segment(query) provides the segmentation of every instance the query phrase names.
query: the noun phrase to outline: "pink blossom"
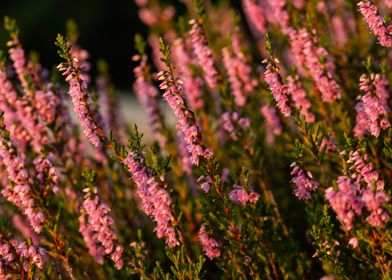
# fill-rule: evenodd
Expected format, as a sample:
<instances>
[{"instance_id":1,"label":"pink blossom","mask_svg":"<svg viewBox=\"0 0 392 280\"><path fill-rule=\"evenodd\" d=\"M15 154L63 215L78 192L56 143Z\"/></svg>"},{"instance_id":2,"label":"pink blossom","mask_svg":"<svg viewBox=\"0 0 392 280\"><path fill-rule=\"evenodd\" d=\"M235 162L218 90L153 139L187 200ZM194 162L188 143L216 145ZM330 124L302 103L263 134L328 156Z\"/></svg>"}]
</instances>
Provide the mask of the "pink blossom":
<instances>
[{"instance_id":1,"label":"pink blossom","mask_svg":"<svg viewBox=\"0 0 392 280\"><path fill-rule=\"evenodd\" d=\"M78 61L75 57L71 60L72 65L66 65L62 63L57 67L63 74L66 78L66 80L69 84L69 95L71 96L72 102L74 106L74 110L81 125L83 129L83 132L92 145L97 148L101 146L100 137L98 131L98 127L93 118L90 110L88 106L89 102L88 97L87 87L87 83L84 79L85 77L81 71L79 67Z\"/></svg>"},{"instance_id":2,"label":"pink blossom","mask_svg":"<svg viewBox=\"0 0 392 280\"><path fill-rule=\"evenodd\" d=\"M221 121L222 127L226 133L228 133L233 140L238 140L238 136L239 132L237 127L239 126L245 129L245 128L249 127L250 123L249 119L240 117L238 113L236 112L232 113L226 112L221 117Z\"/></svg>"},{"instance_id":3,"label":"pink blossom","mask_svg":"<svg viewBox=\"0 0 392 280\"><path fill-rule=\"evenodd\" d=\"M258 2L257 0L242 0L241 2L248 25L252 31L256 38L265 33L266 29L266 22L264 14L262 7Z\"/></svg>"},{"instance_id":4,"label":"pink blossom","mask_svg":"<svg viewBox=\"0 0 392 280\"><path fill-rule=\"evenodd\" d=\"M361 197L359 193L359 188L358 184L354 183L351 179L343 176L340 176L337 181L338 187L339 189L336 191L331 187L327 189L325 193L325 197L329 202L332 208L337 215L337 217L343 225L346 230L351 230L353 226L353 222L356 215L360 215L362 211L363 203Z\"/></svg>"},{"instance_id":5,"label":"pink blossom","mask_svg":"<svg viewBox=\"0 0 392 280\"><path fill-rule=\"evenodd\" d=\"M357 115L356 118L356 124L354 128L354 133L357 137L365 135L368 131L377 138L379 137L381 130L390 127L390 123L387 118L387 114L389 110L388 105L388 100L389 94L387 89L388 83L384 75L377 74L369 76L363 74L360 78L360 89L366 93L358 99L360 100L356 106Z\"/></svg>"},{"instance_id":6,"label":"pink blossom","mask_svg":"<svg viewBox=\"0 0 392 280\"><path fill-rule=\"evenodd\" d=\"M357 5L367 24L370 30L375 34L379 41L382 46L388 47L392 47L392 37L390 31L390 27L386 25L384 19L378 14L378 10L376 6L372 2L368 1L360 1Z\"/></svg>"},{"instance_id":7,"label":"pink blossom","mask_svg":"<svg viewBox=\"0 0 392 280\"><path fill-rule=\"evenodd\" d=\"M155 66L159 71L165 69L165 65L161 60L161 55L160 50L159 39L157 35L150 35L147 40L152 50L152 55L151 55L153 62Z\"/></svg>"},{"instance_id":8,"label":"pink blossom","mask_svg":"<svg viewBox=\"0 0 392 280\"><path fill-rule=\"evenodd\" d=\"M311 172L309 171L306 172L299 167L296 163L294 163L290 166L294 168L290 174L291 175L295 175L292 180L292 181L296 186L296 190L295 188L294 193L298 199L303 200L307 200L311 198L311 191L315 191L319 185L319 183L313 180L313 176Z\"/></svg>"},{"instance_id":9,"label":"pink blossom","mask_svg":"<svg viewBox=\"0 0 392 280\"><path fill-rule=\"evenodd\" d=\"M278 116L274 107L268 105L264 105L260 110L260 112L263 116L265 118L265 122L264 124L266 136L266 141L270 146L273 145L275 137L276 136L280 135L282 132L282 127Z\"/></svg>"},{"instance_id":10,"label":"pink blossom","mask_svg":"<svg viewBox=\"0 0 392 280\"><path fill-rule=\"evenodd\" d=\"M117 236L113 229L114 220L112 216L110 216L110 209L108 205L100 201L95 188L93 191L87 188L83 190L85 192L83 204L83 208L87 216L88 220L86 227L88 227L87 231L89 231L92 239L96 242L98 242L102 245L105 255L109 255L116 251L116 257L111 259L115 262L115 266L118 270L122 268L123 264L121 253L122 253L122 248L118 250L115 247L115 243L117 239ZM89 247L89 251L93 250L93 248ZM91 245L91 241L89 241L89 245ZM122 247L118 245L117 247ZM83 236L86 237L87 235Z\"/></svg>"},{"instance_id":11,"label":"pink blossom","mask_svg":"<svg viewBox=\"0 0 392 280\"><path fill-rule=\"evenodd\" d=\"M349 243L354 249L358 247L359 243L359 241L357 237L353 237L349 240L348 244Z\"/></svg>"},{"instance_id":12,"label":"pink blossom","mask_svg":"<svg viewBox=\"0 0 392 280\"><path fill-rule=\"evenodd\" d=\"M369 224L375 227L382 227L389 219L389 215L387 211L381 208L381 204L389 201L389 197L382 191L378 191L374 192L371 188L368 188L363 191L362 196L362 200L370 214L366 219Z\"/></svg>"},{"instance_id":13,"label":"pink blossom","mask_svg":"<svg viewBox=\"0 0 392 280\"><path fill-rule=\"evenodd\" d=\"M287 117L291 115L291 110L288 104L289 102L288 96L289 94L287 85L282 84L280 75L278 73L278 68L269 61L263 61L268 64L264 73L264 77L265 81L268 85L274 99L277 103L277 107L279 108L283 115ZM279 63L276 59L273 63Z\"/></svg>"},{"instance_id":14,"label":"pink blossom","mask_svg":"<svg viewBox=\"0 0 392 280\"><path fill-rule=\"evenodd\" d=\"M136 79L133 85L133 89L137 97L139 102L143 105L147 112L148 119L149 125L152 131L154 137L157 141L161 149L164 150L166 146L166 139L163 133L162 115L159 107L158 98L158 89L152 84L151 77L149 77L150 73L148 73L147 56L143 55L142 57L138 56L134 56L133 59L135 61L140 61L140 63L133 71Z\"/></svg>"},{"instance_id":15,"label":"pink blossom","mask_svg":"<svg viewBox=\"0 0 392 280\"><path fill-rule=\"evenodd\" d=\"M323 101L327 102L331 102L337 99L340 99L341 93L340 85L334 80L335 72L335 68L332 57L324 48L318 45L318 41L315 32L311 33L304 28L298 31L291 29L289 34L291 42L291 46L294 56L296 57L297 65L304 65L308 68L310 76L312 77L321 93Z\"/></svg>"},{"instance_id":16,"label":"pink blossom","mask_svg":"<svg viewBox=\"0 0 392 280\"><path fill-rule=\"evenodd\" d=\"M198 184L199 183L201 183L201 186L200 186L202 190L206 193L208 193L210 191L211 183L211 178L207 176L207 177L203 175L201 176L197 179Z\"/></svg>"},{"instance_id":17,"label":"pink blossom","mask_svg":"<svg viewBox=\"0 0 392 280\"><path fill-rule=\"evenodd\" d=\"M191 41L196 60L199 65L202 69L204 73L204 77L208 85L211 89L215 89L217 86L218 77L218 73L214 65L213 54L212 50L208 45L202 28L199 23L195 20L191 20L189 23L191 24L191 31L190 29L189 34Z\"/></svg>"},{"instance_id":18,"label":"pink blossom","mask_svg":"<svg viewBox=\"0 0 392 280\"><path fill-rule=\"evenodd\" d=\"M183 39L179 38L174 41L173 46L173 56L175 63L177 67L178 74L182 79L184 83L184 92L191 108L195 110L204 108L204 102L202 98L202 92L201 87L203 83L202 79L194 76L190 67L191 62L191 58L186 49L186 47Z\"/></svg>"},{"instance_id":19,"label":"pink blossom","mask_svg":"<svg viewBox=\"0 0 392 280\"><path fill-rule=\"evenodd\" d=\"M349 169L354 172L350 177L355 180L359 183L363 181L367 184L367 188L372 189L374 185L377 190L384 190L384 181L380 177L379 173L376 171L373 163L369 161L369 157L366 153L362 155L359 151L349 152L349 158L347 163L351 165Z\"/></svg>"},{"instance_id":20,"label":"pink blossom","mask_svg":"<svg viewBox=\"0 0 392 280\"><path fill-rule=\"evenodd\" d=\"M19 155L15 153L10 143L8 142L1 136L0 139L0 156L1 162L7 170L8 178L15 184L9 184L5 186L1 192L4 197L20 209L26 216L35 232L40 233L45 219L45 217L41 210L35 203L32 193L33 191L32 186L28 177L28 173L23 159Z\"/></svg>"},{"instance_id":21,"label":"pink blossom","mask_svg":"<svg viewBox=\"0 0 392 280\"><path fill-rule=\"evenodd\" d=\"M178 79L175 79L171 73L162 70L158 75L158 79L162 81L159 88L164 91L163 97L174 112L174 114L177 118L177 122L176 125L177 129L181 130L183 134L186 147L191 156L191 161L195 166L199 165L199 157L208 159L212 156L212 152L205 148L201 143L201 135L195 119L194 113L189 109L184 98L183 92L182 81Z\"/></svg>"},{"instance_id":22,"label":"pink blossom","mask_svg":"<svg viewBox=\"0 0 392 280\"><path fill-rule=\"evenodd\" d=\"M199 232L199 239L203 248L203 253L211 260L220 256L221 252L220 251L218 242L213 238L211 238L208 236L204 225L202 225Z\"/></svg>"},{"instance_id":23,"label":"pink blossom","mask_svg":"<svg viewBox=\"0 0 392 280\"><path fill-rule=\"evenodd\" d=\"M85 243L87 247L89 255L93 257L97 263L102 265L104 262L104 253L105 249L101 246L98 246L97 241L94 237L94 231L92 227L87 224L85 215L83 214L79 216L79 231L82 235Z\"/></svg>"},{"instance_id":24,"label":"pink blossom","mask_svg":"<svg viewBox=\"0 0 392 280\"><path fill-rule=\"evenodd\" d=\"M309 111L311 107L311 103L306 97L306 91L303 89L301 81L300 81L298 76L295 77L289 76L287 78L288 91L291 96L296 108L301 108L300 115L304 117L306 121L306 122L310 122L310 123L315 121L315 117L314 114Z\"/></svg>"},{"instance_id":25,"label":"pink blossom","mask_svg":"<svg viewBox=\"0 0 392 280\"><path fill-rule=\"evenodd\" d=\"M247 191L240 186L236 185L235 184L233 189L229 194L229 198L234 202L243 206L245 206L249 199L249 195L248 195Z\"/></svg>"},{"instance_id":26,"label":"pink blossom","mask_svg":"<svg viewBox=\"0 0 392 280\"><path fill-rule=\"evenodd\" d=\"M244 54L238 50L232 52L226 47L222 49L223 63L228 74L230 85L231 90L234 96L234 102L238 107L242 107L246 105L247 97L254 89L257 82L256 80L252 78L251 69L247 62Z\"/></svg>"},{"instance_id":27,"label":"pink blossom","mask_svg":"<svg viewBox=\"0 0 392 280\"><path fill-rule=\"evenodd\" d=\"M333 16L331 20L331 28L333 32L333 38L335 42L339 45L344 45L348 40L348 36L346 28L344 24L343 18L339 16Z\"/></svg>"},{"instance_id":28,"label":"pink blossom","mask_svg":"<svg viewBox=\"0 0 392 280\"><path fill-rule=\"evenodd\" d=\"M152 175L151 170L146 167L143 155L138 155L134 152L132 152L123 160L123 164L128 167L131 176L137 187L137 193L141 200L141 210L154 219L157 225L154 231L157 233L158 238L166 237L166 242L171 248L180 244L175 234L175 229L171 225L175 220L170 207L172 200L169 194L165 189L161 188Z\"/></svg>"},{"instance_id":29,"label":"pink blossom","mask_svg":"<svg viewBox=\"0 0 392 280\"><path fill-rule=\"evenodd\" d=\"M291 2L295 8L300 9L302 9L304 6L306 2L305 0L291 0Z\"/></svg>"}]
</instances>

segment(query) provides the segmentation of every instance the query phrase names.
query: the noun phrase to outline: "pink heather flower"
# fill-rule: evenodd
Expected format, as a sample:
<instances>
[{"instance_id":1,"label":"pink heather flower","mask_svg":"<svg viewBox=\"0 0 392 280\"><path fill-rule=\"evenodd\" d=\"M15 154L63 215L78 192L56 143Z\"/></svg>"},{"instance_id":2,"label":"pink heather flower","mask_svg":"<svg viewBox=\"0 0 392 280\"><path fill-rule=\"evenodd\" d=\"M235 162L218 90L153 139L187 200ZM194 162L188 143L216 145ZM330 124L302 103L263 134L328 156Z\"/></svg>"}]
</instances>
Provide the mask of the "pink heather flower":
<instances>
[{"instance_id":1,"label":"pink heather flower","mask_svg":"<svg viewBox=\"0 0 392 280\"><path fill-rule=\"evenodd\" d=\"M184 136L181 130L177 130L177 145L180 158L182 165L182 169L186 174L190 175L192 172L192 163L190 159L191 157L187 149L186 148L186 144L184 140Z\"/></svg>"},{"instance_id":2,"label":"pink heather flower","mask_svg":"<svg viewBox=\"0 0 392 280\"><path fill-rule=\"evenodd\" d=\"M238 130L235 126L245 128L249 127L250 123L249 119L247 118L241 118L237 112L232 113L226 112L221 117L221 121L222 127L226 133L228 133L233 140L238 140Z\"/></svg>"},{"instance_id":3,"label":"pink heather flower","mask_svg":"<svg viewBox=\"0 0 392 280\"><path fill-rule=\"evenodd\" d=\"M137 97L139 102L143 105L147 112L148 119L149 125L152 131L154 137L157 141L161 149L165 149L166 145L166 139L162 132L163 128L162 119L163 117L160 110L158 100L158 89L148 80L150 73L148 73L147 56L143 55L142 57L138 56L134 56L133 59L135 62L140 60L140 64L133 70L136 79L133 85L133 89Z\"/></svg>"},{"instance_id":4,"label":"pink heather flower","mask_svg":"<svg viewBox=\"0 0 392 280\"><path fill-rule=\"evenodd\" d=\"M304 0L291 0L291 2L295 8L300 9L302 9L304 6L306 1Z\"/></svg>"},{"instance_id":5,"label":"pink heather flower","mask_svg":"<svg viewBox=\"0 0 392 280\"><path fill-rule=\"evenodd\" d=\"M387 89L388 83L384 75L377 74L370 77L363 75L360 78L360 89L366 93L363 96L359 97L360 100L356 106L357 115L356 118L356 124L354 128L354 133L356 137L363 136L368 131L377 138L379 137L381 130L390 127L390 123L387 118L387 114L389 110L388 105L388 100L389 94Z\"/></svg>"},{"instance_id":6,"label":"pink heather flower","mask_svg":"<svg viewBox=\"0 0 392 280\"><path fill-rule=\"evenodd\" d=\"M29 264L31 264L37 266L37 268L42 269L44 268L44 258L46 254L46 250L40 247L36 248L35 246L30 246L25 243L27 242L22 242L15 248L18 255L24 258L24 260L23 267L25 271L28 271Z\"/></svg>"},{"instance_id":7,"label":"pink heather flower","mask_svg":"<svg viewBox=\"0 0 392 280\"><path fill-rule=\"evenodd\" d=\"M113 229L114 219L109 215L110 209L108 205L100 201L100 200L97 194L97 188L93 192L87 188L83 190L85 192L83 204L83 208L88 218L88 224L85 226L88 227L91 234L91 238L102 245L105 254L107 255L115 253L112 259L114 261L116 269L121 269L123 265L122 256L121 257L122 250L115 250L115 244L117 237ZM89 252L90 250L93 248L89 248ZM90 245L92 243L89 241Z\"/></svg>"},{"instance_id":8,"label":"pink heather flower","mask_svg":"<svg viewBox=\"0 0 392 280\"><path fill-rule=\"evenodd\" d=\"M23 218L19 215L14 215L12 218L12 222L14 227L21 233L26 240L31 239L34 245L35 245L39 244L40 240L40 238L32 229L29 224L26 223Z\"/></svg>"},{"instance_id":9,"label":"pink heather flower","mask_svg":"<svg viewBox=\"0 0 392 280\"><path fill-rule=\"evenodd\" d=\"M270 62L265 60L264 63L267 63L266 71L264 73L264 78L270 89L274 99L277 103L277 107L279 108L283 115L287 117L291 115L291 110L288 104L289 101L288 96L289 94L287 85L282 84L280 75L278 73L279 69ZM274 63L279 63L278 59L275 59Z\"/></svg>"},{"instance_id":10,"label":"pink heather flower","mask_svg":"<svg viewBox=\"0 0 392 280\"><path fill-rule=\"evenodd\" d=\"M201 183L201 188L205 193L208 193L210 191L211 183L211 179L210 177L206 177L203 175L201 176L197 179L198 184L199 183ZM202 183L200 182L204 182Z\"/></svg>"},{"instance_id":11,"label":"pink heather flower","mask_svg":"<svg viewBox=\"0 0 392 280\"><path fill-rule=\"evenodd\" d=\"M158 18L151 9L144 7L140 9L139 8L138 13L139 17L142 22L146 25L150 27L156 26L159 22L159 20Z\"/></svg>"},{"instance_id":12,"label":"pink heather flower","mask_svg":"<svg viewBox=\"0 0 392 280\"><path fill-rule=\"evenodd\" d=\"M58 168L54 166L49 158L41 156L38 156L33 162L35 166L36 172L36 177L41 184L42 187L47 186L51 188L55 194L59 192L60 172Z\"/></svg>"},{"instance_id":13,"label":"pink heather flower","mask_svg":"<svg viewBox=\"0 0 392 280\"><path fill-rule=\"evenodd\" d=\"M375 227L382 227L389 219L389 215L387 211L381 208L381 204L389 201L389 197L382 191L378 191L374 192L371 188L368 188L363 191L362 196L362 200L370 214L366 219L369 224Z\"/></svg>"},{"instance_id":14,"label":"pink heather flower","mask_svg":"<svg viewBox=\"0 0 392 280\"><path fill-rule=\"evenodd\" d=\"M214 65L213 54L212 50L208 45L202 28L199 23L195 20L191 20L189 23L192 25L191 29L189 33L194 54L197 62L202 69L204 73L204 77L208 85L211 89L215 89L217 87L218 73Z\"/></svg>"},{"instance_id":15,"label":"pink heather flower","mask_svg":"<svg viewBox=\"0 0 392 280\"><path fill-rule=\"evenodd\" d=\"M173 58L177 67L178 74L182 79L184 83L184 92L191 108L194 110L196 110L204 108L204 102L202 98L202 94L201 87L203 83L202 79L194 76L190 67L191 59L186 49L183 39L179 38L174 41L173 46Z\"/></svg>"},{"instance_id":16,"label":"pink heather flower","mask_svg":"<svg viewBox=\"0 0 392 280\"><path fill-rule=\"evenodd\" d=\"M113 92L113 89L111 88L109 75L105 74L101 74L96 80L96 84L98 96L100 96L100 100L102 105L102 121L105 132L111 131L118 134L121 129L121 121L120 119L121 115L119 106L118 101L116 96Z\"/></svg>"},{"instance_id":17,"label":"pink heather flower","mask_svg":"<svg viewBox=\"0 0 392 280\"><path fill-rule=\"evenodd\" d=\"M269 4L271 12L272 10L273 19L273 23L278 24L283 34L288 34L290 29L289 24L289 14L287 10L286 9L287 0L266 0Z\"/></svg>"},{"instance_id":18,"label":"pink heather flower","mask_svg":"<svg viewBox=\"0 0 392 280\"><path fill-rule=\"evenodd\" d=\"M247 201L248 203L249 197L248 192L240 186L236 185L235 184L233 189L229 194L229 198L234 202L243 206L246 206Z\"/></svg>"},{"instance_id":19,"label":"pink heather flower","mask_svg":"<svg viewBox=\"0 0 392 280\"><path fill-rule=\"evenodd\" d=\"M26 62L25 53L22 47L18 44L15 44L17 45L9 49L9 55L11 60L12 60L14 68L20 82L21 82L23 90L24 90L26 94L31 96L32 94L31 90L28 83L27 84L26 76L30 77L28 70L26 66Z\"/></svg>"},{"instance_id":20,"label":"pink heather flower","mask_svg":"<svg viewBox=\"0 0 392 280\"><path fill-rule=\"evenodd\" d=\"M384 0L384 3L390 8L392 8L392 0Z\"/></svg>"},{"instance_id":21,"label":"pink heather flower","mask_svg":"<svg viewBox=\"0 0 392 280\"><path fill-rule=\"evenodd\" d=\"M296 163L292 163L291 166L293 169L290 175L295 175L292 180L292 182L296 185L296 189L294 191L295 196L299 199L302 200L307 200L311 198L311 191L312 191L316 190L319 184L319 183L313 180L313 176L311 172L309 171L306 172L299 167Z\"/></svg>"},{"instance_id":22,"label":"pink heather flower","mask_svg":"<svg viewBox=\"0 0 392 280\"><path fill-rule=\"evenodd\" d=\"M208 159L212 156L212 152L205 148L201 143L201 136L193 113L187 106L183 93L182 81L178 79L175 79L171 73L162 70L158 75L158 79L162 81L160 85L159 84L160 89L164 91L163 97L174 112L174 113L177 118L177 123L176 125L177 129L181 130L183 134L186 147L191 156L191 163L198 166L200 157Z\"/></svg>"},{"instance_id":23,"label":"pink heather flower","mask_svg":"<svg viewBox=\"0 0 392 280\"><path fill-rule=\"evenodd\" d=\"M44 215L36 205L32 195L33 190L30 182L24 160L18 155L14 153L13 149L10 143L6 142L4 138L0 137L0 159L7 171L8 177L14 184L9 184L5 186L1 192L4 197L20 209L26 216L35 232L40 233L45 219Z\"/></svg>"},{"instance_id":24,"label":"pink heather flower","mask_svg":"<svg viewBox=\"0 0 392 280\"><path fill-rule=\"evenodd\" d=\"M59 105L59 102L61 102L59 98L55 96L53 92L49 90L50 91L43 92L45 91L36 91L35 94L35 98L36 104L35 106L41 119L48 124L52 124L54 122L56 113L57 106Z\"/></svg>"},{"instance_id":25,"label":"pink heather flower","mask_svg":"<svg viewBox=\"0 0 392 280\"><path fill-rule=\"evenodd\" d=\"M81 124L84 134L93 146L97 148L101 146L100 138L98 132L98 128L92 116L92 114L88 106L89 99L87 92L87 82L84 80L85 76L80 71L79 64L76 58L72 58L72 65L67 66L62 63L57 67L59 71L63 72L63 75L66 76L66 80L69 84L69 91L77 118Z\"/></svg>"},{"instance_id":26,"label":"pink heather flower","mask_svg":"<svg viewBox=\"0 0 392 280\"><path fill-rule=\"evenodd\" d=\"M235 103L238 107L242 107L246 105L247 97L254 89L257 82L256 80L252 78L251 67L249 66L243 53L239 51L232 52L226 47L222 49L223 61L226 71L227 71L231 90L234 96Z\"/></svg>"},{"instance_id":27,"label":"pink heather flower","mask_svg":"<svg viewBox=\"0 0 392 280\"><path fill-rule=\"evenodd\" d=\"M274 142L275 136L281 135L282 131L282 127L278 116L275 108L271 106L267 105L264 105L260 110L260 112L264 118L265 119L264 128L265 126L266 140L267 144L271 146Z\"/></svg>"},{"instance_id":28,"label":"pink heather flower","mask_svg":"<svg viewBox=\"0 0 392 280\"><path fill-rule=\"evenodd\" d=\"M91 70L91 65L88 61L90 55L87 51L87 50L80 48L78 45L74 44L70 51L70 55L74 58L76 58L78 64L79 72L80 79L84 81L87 85L91 82L91 78L89 74L90 68Z\"/></svg>"},{"instance_id":29,"label":"pink heather flower","mask_svg":"<svg viewBox=\"0 0 392 280\"><path fill-rule=\"evenodd\" d=\"M289 76L287 78L288 91L291 96L296 108L301 108L300 115L304 117L305 117L306 122L307 122L311 123L315 121L315 117L314 114L309 111L311 107L311 103L306 97L306 91L303 89L301 81L300 81L298 76L295 77Z\"/></svg>"},{"instance_id":30,"label":"pink heather flower","mask_svg":"<svg viewBox=\"0 0 392 280\"><path fill-rule=\"evenodd\" d=\"M350 170L354 172L350 177L355 180L359 183L362 181L364 181L369 189L373 189L373 186L375 186L377 190L384 190L384 181L380 177L379 173L376 171L373 163L369 162L369 158L367 154L361 155L358 151L354 151L349 153L349 158L347 162L350 166Z\"/></svg>"},{"instance_id":31,"label":"pink heather flower","mask_svg":"<svg viewBox=\"0 0 392 280\"><path fill-rule=\"evenodd\" d=\"M202 225L199 232L199 239L203 248L203 253L211 260L220 256L221 252L220 251L218 242L213 238L211 238L208 236L204 225Z\"/></svg>"},{"instance_id":32,"label":"pink heather flower","mask_svg":"<svg viewBox=\"0 0 392 280\"><path fill-rule=\"evenodd\" d=\"M386 25L384 19L378 14L378 10L376 6L372 2L368 1L360 1L357 5L367 24L370 30L375 34L379 41L382 46L388 47L392 47L392 37L390 31L390 27Z\"/></svg>"},{"instance_id":33,"label":"pink heather flower","mask_svg":"<svg viewBox=\"0 0 392 280\"><path fill-rule=\"evenodd\" d=\"M265 33L266 29L266 22L264 14L262 7L258 2L257 0L242 0L241 2L248 25L252 31L253 35L257 38L261 35Z\"/></svg>"},{"instance_id":34,"label":"pink heather flower","mask_svg":"<svg viewBox=\"0 0 392 280\"><path fill-rule=\"evenodd\" d=\"M147 215L155 220L156 224L155 232L157 233L158 238L166 237L166 242L169 247L174 247L180 244L175 234L175 229L170 224L175 220L170 207L172 200L169 194L165 189L161 188L152 175L151 170L146 167L143 155L138 155L132 151L123 161L123 164L128 168L134 182L137 187L137 193L141 200L141 210Z\"/></svg>"},{"instance_id":35,"label":"pink heather flower","mask_svg":"<svg viewBox=\"0 0 392 280\"><path fill-rule=\"evenodd\" d=\"M358 247L359 243L359 241L357 237L353 237L349 240L348 244L349 243L354 249Z\"/></svg>"},{"instance_id":36,"label":"pink heather flower","mask_svg":"<svg viewBox=\"0 0 392 280\"><path fill-rule=\"evenodd\" d=\"M355 183L349 178L342 176L340 176L337 180L339 190L335 191L332 187L328 188L325 192L325 197L329 202L332 208L337 215L337 217L342 224L345 230L351 230L353 226L353 222L356 215L360 215L362 211L363 203L361 197L359 193L359 185Z\"/></svg>"},{"instance_id":37,"label":"pink heather flower","mask_svg":"<svg viewBox=\"0 0 392 280\"><path fill-rule=\"evenodd\" d=\"M160 50L159 39L157 35L150 35L147 39L152 51L152 59L155 66L159 71L165 69L165 65L161 60L161 55Z\"/></svg>"},{"instance_id":38,"label":"pink heather flower","mask_svg":"<svg viewBox=\"0 0 392 280\"><path fill-rule=\"evenodd\" d=\"M335 42L339 45L344 45L348 40L348 36L346 28L342 17L338 16L333 16L331 20L331 25L332 35Z\"/></svg>"},{"instance_id":39,"label":"pink heather flower","mask_svg":"<svg viewBox=\"0 0 392 280\"><path fill-rule=\"evenodd\" d=\"M101 246L98 246L97 243L96 239L94 239L94 231L92 227L87 225L86 220L84 213L79 217L79 231L82 235L85 243L88 249L88 251L89 255L93 257L97 263L102 265L104 262L104 253L105 249Z\"/></svg>"},{"instance_id":40,"label":"pink heather flower","mask_svg":"<svg viewBox=\"0 0 392 280\"><path fill-rule=\"evenodd\" d=\"M337 99L340 99L341 93L340 87L333 78L335 74L335 68L332 56L322 47L318 46L317 36L316 36L315 32L311 33L304 28L298 31L291 29L289 34L291 41L291 47L297 62L303 64L308 68L310 76L312 77L321 93L323 101L327 102L331 102Z\"/></svg>"}]
</instances>

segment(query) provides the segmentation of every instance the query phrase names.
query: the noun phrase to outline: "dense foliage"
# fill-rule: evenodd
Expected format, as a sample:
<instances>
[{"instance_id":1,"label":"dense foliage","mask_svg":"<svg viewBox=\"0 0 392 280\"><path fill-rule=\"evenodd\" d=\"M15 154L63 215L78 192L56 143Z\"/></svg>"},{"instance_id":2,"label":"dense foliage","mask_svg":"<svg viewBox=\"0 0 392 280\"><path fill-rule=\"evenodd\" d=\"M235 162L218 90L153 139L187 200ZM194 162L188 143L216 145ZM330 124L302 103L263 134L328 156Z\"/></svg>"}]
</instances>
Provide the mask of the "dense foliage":
<instances>
[{"instance_id":1,"label":"dense foliage","mask_svg":"<svg viewBox=\"0 0 392 280\"><path fill-rule=\"evenodd\" d=\"M15 20L5 17L4 26L9 34L8 51L0 54L0 160L1 166L0 279L319 279L392 279L392 231L390 227L392 170L390 75L391 68L392 26L387 16L392 14L392 1L296 0L241 0L241 8L224 1L183 1L174 4L151 0L137 0L140 18L149 28L148 38L136 35L135 42L133 91L146 111L153 139L144 139L137 126L121 116L121 105L111 82L108 65L102 60L96 63L97 77L92 77L89 53L78 44L78 31L74 21L67 22L67 36L58 35L56 39L60 64L49 71L40 65L37 53L25 54Z\"/></svg>"}]
</instances>

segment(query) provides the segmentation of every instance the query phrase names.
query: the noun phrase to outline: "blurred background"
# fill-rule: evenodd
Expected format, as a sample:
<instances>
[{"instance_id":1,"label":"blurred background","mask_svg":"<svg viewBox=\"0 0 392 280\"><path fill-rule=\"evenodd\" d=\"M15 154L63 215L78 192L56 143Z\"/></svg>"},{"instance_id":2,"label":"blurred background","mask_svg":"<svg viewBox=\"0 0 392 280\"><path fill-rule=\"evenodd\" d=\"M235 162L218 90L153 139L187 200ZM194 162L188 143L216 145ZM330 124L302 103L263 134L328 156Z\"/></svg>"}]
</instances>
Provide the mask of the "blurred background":
<instances>
[{"instance_id":1,"label":"blurred background","mask_svg":"<svg viewBox=\"0 0 392 280\"><path fill-rule=\"evenodd\" d=\"M90 53L93 66L93 76L94 74L94 62L98 59L103 58L109 63L112 80L119 89L126 90L131 88L132 80L132 68L131 57L133 53L133 38L136 33L146 34L147 30L138 18L136 6L132 0L13 0L0 0L0 9L1 21L5 15L16 19L21 31L20 37L27 52L33 50L40 54L40 62L50 70L53 64L60 62L54 44L57 33L65 34L65 24L68 19L74 19L78 26L80 35L79 44ZM1 23L0 34L0 49L4 49L8 36L5 32Z\"/></svg>"}]
</instances>

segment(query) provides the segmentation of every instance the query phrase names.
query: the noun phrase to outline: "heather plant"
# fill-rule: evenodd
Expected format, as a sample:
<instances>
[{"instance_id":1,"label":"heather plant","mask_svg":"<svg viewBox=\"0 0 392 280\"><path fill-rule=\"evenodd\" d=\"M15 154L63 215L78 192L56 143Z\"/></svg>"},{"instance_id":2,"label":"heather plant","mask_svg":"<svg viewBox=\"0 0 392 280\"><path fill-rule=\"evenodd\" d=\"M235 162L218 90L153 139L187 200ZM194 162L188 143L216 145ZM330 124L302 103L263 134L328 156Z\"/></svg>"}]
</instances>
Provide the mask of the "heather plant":
<instances>
[{"instance_id":1,"label":"heather plant","mask_svg":"<svg viewBox=\"0 0 392 280\"><path fill-rule=\"evenodd\" d=\"M102 59L94 63L78 41L80 35L74 20L66 23L66 36L59 34L54 42L60 58L51 71L40 64L38 54L25 52L15 20L4 17L4 28L10 37L0 55L0 160L1 166L0 279L392 279L392 232L391 228L392 140L390 100L392 28L390 24L392 1L243 0L231 6L230 1L161 1L135 0L141 21L148 27L148 34L134 36L134 54L123 57L134 62L129 88L146 112L148 127L140 127L124 117L117 90L111 81L109 65ZM144 137L142 131L148 131L151 137Z\"/></svg>"}]
</instances>

